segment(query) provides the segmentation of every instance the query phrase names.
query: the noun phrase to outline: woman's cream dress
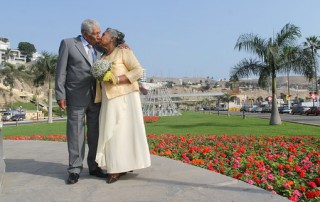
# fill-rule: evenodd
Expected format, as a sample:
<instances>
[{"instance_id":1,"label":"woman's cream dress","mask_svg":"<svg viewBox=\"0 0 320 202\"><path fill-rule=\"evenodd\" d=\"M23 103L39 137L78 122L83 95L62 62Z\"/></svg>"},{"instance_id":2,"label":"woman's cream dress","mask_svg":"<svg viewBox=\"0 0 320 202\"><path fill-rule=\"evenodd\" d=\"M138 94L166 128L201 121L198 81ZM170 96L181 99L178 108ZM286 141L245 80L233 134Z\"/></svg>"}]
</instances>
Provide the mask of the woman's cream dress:
<instances>
[{"instance_id":1,"label":"woman's cream dress","mask_svg":"<svg viewBox=\"0 0 320 202\"><path fill-rule=\"evenodd\" d=\"M108 85L113 85L102 82L102 100L100 113L99 132L99 137L96 160L99 166L107 170L108 173L119 173L137 169L145 168L151 165L149 149L145 129L139 91L136 90L122 95L113 95L109 94L110 100L108 97ZM124 74L125 73L117 70L118 67L123 69L123 62L127 65L131 63L125 62L132 57L136 60L132 53L130 53L124 57L123 54L127 54L126 50L122 51L116 50L115 54L111 54L103 59L105 59L114 62L113 71L116 76ZM128 72L129 72L134 70L130 67L126 67ZM132 77L128 74L129 79L134 80L134 77ZM126 92L125 88L117 91ZM126 61L121 62L125 57Z\"/></svg>"}]
</instances>

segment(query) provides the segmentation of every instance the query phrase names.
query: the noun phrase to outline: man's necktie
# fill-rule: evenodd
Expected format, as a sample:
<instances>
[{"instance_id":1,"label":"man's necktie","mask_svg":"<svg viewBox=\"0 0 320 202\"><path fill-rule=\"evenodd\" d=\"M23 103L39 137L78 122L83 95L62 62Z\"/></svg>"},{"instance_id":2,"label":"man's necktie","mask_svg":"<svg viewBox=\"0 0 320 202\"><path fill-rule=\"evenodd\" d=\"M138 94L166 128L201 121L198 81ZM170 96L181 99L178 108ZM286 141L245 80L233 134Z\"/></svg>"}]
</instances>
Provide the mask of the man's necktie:
<instances>
[{"instance_id":1,"label":"man's necktie","mask_svg":"<svg viewBox=\"0 0 320 202\"><path fill-rule=\"evenodd\" d=\"M87 45L89 50L88 51L88 57L89 61L91 64L92 66L94 62L94 57L95 59L94 54L94 50L92 46L92 45L89 44Z\"/></svg>"},{"instance_id":2,"label":"man's necktie","mask_svg":"<svg viewBox=\"0 0 320 202\"><path fill-rule=\"evenodd\" d=\"M87 47L88 45L88 57L89 61L91 64L92 66L95 61L95 55L94 50L92 46L93 45L88 44ZM92 80L91 85L91 91L93 99L95 98L96 86L96 80Z\"/></svg>"}]
</instances>

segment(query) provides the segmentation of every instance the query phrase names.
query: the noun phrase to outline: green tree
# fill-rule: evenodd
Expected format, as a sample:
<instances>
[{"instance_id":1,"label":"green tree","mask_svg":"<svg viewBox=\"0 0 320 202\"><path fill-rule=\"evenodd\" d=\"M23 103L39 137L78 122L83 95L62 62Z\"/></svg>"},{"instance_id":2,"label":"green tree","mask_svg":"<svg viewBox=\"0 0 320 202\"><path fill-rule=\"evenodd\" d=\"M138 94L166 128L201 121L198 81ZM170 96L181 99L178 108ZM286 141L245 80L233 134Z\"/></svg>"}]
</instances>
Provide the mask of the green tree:
<instances>
[{"instance_id":1,"label":"green tree","mask_svg":"<svg viewBox=\"0 0 320 202\"><path fill-rule=\"evenodd\" d=\"M14 70L14 65L13 65L9 63L5 63L5 67L6 66L4 69L0 70L1 75L3 75L4 76L3 83L5 86L9 87L10 91L9 95L10 97L10 104L12 104L12 100L14 84L15 76L14 78L14 74L15 68Z\"/></svg>"},{"instance_id":2,"label":"green tree","mask_svg":"<svg viewBox=\"0 0 320 202\"><path fill-rule=\"evenodd\" d=\"M2 42L7 43L9 40L6 38L0 37L0 41L4 41Z\"/></svg>"},{"instance_id":3,"label":"green tree","mask_svg":"<svg viewBox=\"0 0 320 202\"><path fill-rule=\"evenodd\" d=\"M320 41L318 37L314 36L309 36L311 37L307 37L305 42L303 44L305 48L311 52L312 62L314 77L314 81L316 89L317 97L317 103L319 103L318 96L319 96L318 83L317 73L318 69L317 51L318 50L320 49Z\"/></svg>"},{"instance_id":4,"label":"green tree","mask_svg":"<svg viewBox=\"0 0 320 202\"><path fill-rule=\"evenodd\" d=\"M290 95L290 79L289 75L291 70L292 70L293 66L291 61L293 61L298 57L299 51L298 47L294 46L285 46L283 52L284 50L284 58L287 62L288 66L284 68L287 74L287 94Z\"/></svg>"},{"instance_id":5,"label":"green tree","mask_svg":"<svg viewBox=\"0 0 320 202\"><path fill-rule=\"evenodd\" d=\"M3 59L4 58L2 62L3 66L4 65L7 63L8 63L9 60L12 56L13 58L13 55L11 49L7 49L7 51L6 49L3 55Z\"/></svg>"},{"instance_id":6,"label":"green tree","mask_svg":"<svg viewBox=\"0 0 320 202\"><path fill-rule=\"evenodd\" d=\"M32 54L36 52L36 49L34 45L28 42L21 42L18 44L18 48L20 52L21 50L21 53L27 56L27 62L30 62L32 57Z\"/></svg>"},{"instance_id":7,"label":"green tree","mask_svg":"<svg viewBox=\"0 0 320 202\"><path fill-rule=\"evenodd\" d=\"M258 83L259 87L267 87L269 79L271 78L272 85L272 110L269 125L280 125L282 122L277 107L277 88L276 79L277 73L287 72L289 64L292 63L296 68L292 71L299 73L303 72L305 68L309 68L308 58L305 54L305 52L299 49L297 56L292 60L287 60L284 52L287 47L299 47L296 45L296 41L301 35L300 28L292 24L288 23L273 37L266 39L261 38L257 35L253 34L244 34L239 37L235 45L235 49L248 51L256 55L259 59L244 59L237 64L233 69L231 75L240 78L247 77L252 74L258 76L259 76Z\"/></svg>"},{"instance_id":8,"label":"green tree","mask_svg":"<svg viewBox=\"0 0 320 202\"><path fill-rule=\"evenodd\" d=\"M235 98L235 96L228 93L224 93L224 95L220 96L218 99L222 101L227 103L228 107L227 111L227 115L230 116L229 110L229 106L230 102L234 100Z\"/></svg>"},{"instance_id":9,"label":"green tree","mask_svg":"<svg viewBox=\"0 0 320 202\"><path fill-rule=\"evenodd\" d=\"M36 62L36 63L31 66L32 71L35 75L34 84L38 87L39 85L43 86L47 81L49 86L48 98L48 102L49 106L48 111L48 123L52 123L52 97L53 87L52 89L53 83L53 79L55 74L55 70L57 62L57 57L59 57L55 54L49 53L45 51L41 53L43 57L39 58Z\"/></svg>"}]
</instances>

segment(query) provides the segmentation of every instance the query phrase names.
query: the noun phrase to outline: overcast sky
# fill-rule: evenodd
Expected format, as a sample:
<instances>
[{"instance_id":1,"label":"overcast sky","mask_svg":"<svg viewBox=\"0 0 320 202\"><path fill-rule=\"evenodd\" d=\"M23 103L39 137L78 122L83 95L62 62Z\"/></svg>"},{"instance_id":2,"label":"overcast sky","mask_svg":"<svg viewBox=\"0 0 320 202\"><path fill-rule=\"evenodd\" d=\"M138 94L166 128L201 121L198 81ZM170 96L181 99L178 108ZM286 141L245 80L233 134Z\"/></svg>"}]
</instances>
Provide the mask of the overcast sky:
<instances>
[{"instance_id":1,"label":"overcast sky","mask_svg":"<svg viewBox=\"0 0 320 202\"><path fill-rule=\"evenodd\" d=\"M320 0L270 0L266 1L252 0L226 0L222 1L214 0L127 0L116 1L100 0L87 1L81 0L19 0L11 1L7 0L1 2L0 23L0 37L8 38L12 49L17 48L19 42L28 42L34 44L38 52L45 51L57 53L61 39L74 37L80 34L80 26L82 21L88 18L96 19L100 23L102 31L109 27L118 29L126 34L126 41L137 57L141 64L147 71L147 76L186 77L202 76L217 79L230 78L230 69L245 57L251 57L251 55L233 49L237 39L241 34L248 33L258 34L263 38L269 38L279 31L285 24L290 23L300 27L302 35L299 44L311 35L320 36Z\"/></svg>"}]
</instances>

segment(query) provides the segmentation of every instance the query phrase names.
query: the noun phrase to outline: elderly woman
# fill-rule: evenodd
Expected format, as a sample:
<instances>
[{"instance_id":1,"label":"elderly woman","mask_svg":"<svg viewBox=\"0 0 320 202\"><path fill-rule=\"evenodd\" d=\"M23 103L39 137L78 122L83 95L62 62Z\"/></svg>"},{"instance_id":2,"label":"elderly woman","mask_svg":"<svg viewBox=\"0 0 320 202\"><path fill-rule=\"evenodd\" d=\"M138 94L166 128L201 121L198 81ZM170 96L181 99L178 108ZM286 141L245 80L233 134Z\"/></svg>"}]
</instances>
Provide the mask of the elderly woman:
<instances>
[{"instance_id":1,"label":"elderly woman","mask_svg":"<svg viewBox=\"0 0 320 202\"><path fill-rule=\"evenodd\" d=\"M115 182L123 175L127 172L132 170L145 168L151 166L150 155L146 135L139 91L139 86L137 81L141 76L143 72L142 67L130 49L120 49L118 45L124 43L124 34L112 28L108 28L103 34L101 40L101 46L107 51L101 59L112 63L111 72L112 76L105 76L100 89L100 85L97 85L96 103L102 99L99 123L99 139L96 160L99 166L107 169L108 174L107 183L111 183Z\"/></svg>"}]
</instances>

